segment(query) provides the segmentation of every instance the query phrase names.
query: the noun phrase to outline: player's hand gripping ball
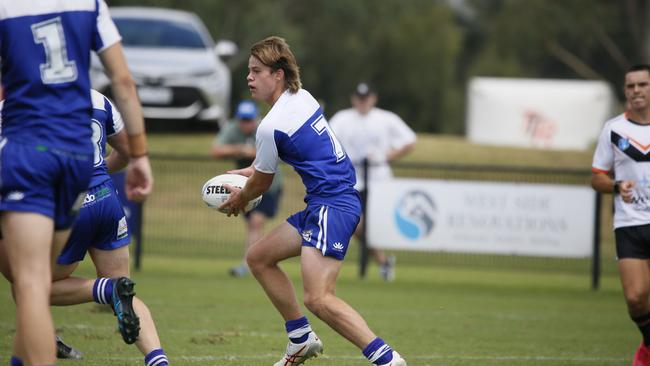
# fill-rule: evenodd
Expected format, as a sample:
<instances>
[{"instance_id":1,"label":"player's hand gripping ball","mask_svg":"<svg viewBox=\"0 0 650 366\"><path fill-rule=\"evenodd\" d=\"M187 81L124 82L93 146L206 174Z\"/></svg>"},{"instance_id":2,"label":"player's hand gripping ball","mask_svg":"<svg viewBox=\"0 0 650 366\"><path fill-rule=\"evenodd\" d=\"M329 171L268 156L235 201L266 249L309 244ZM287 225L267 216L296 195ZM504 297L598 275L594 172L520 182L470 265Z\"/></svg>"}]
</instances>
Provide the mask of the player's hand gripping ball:
<instances>
[{"instance_id":1,"label":"player's hand gripping ball","mask_svg":"<svg viewBox=\"0 0 650 366\"><path fill-rule=\"evenodd\" d=\"M228 214L228 210L220 210L219 206L228 200L230 192L224 185L227 184L239 188L243 188L248 178L245 176L237 174L221 174L210 179L203 185L202 192L202 198L207 206L222 213ZM261 195L250 201L245 208L245 213L256 207L262 199L262 195Z\"/></svg>"}]
</instances>

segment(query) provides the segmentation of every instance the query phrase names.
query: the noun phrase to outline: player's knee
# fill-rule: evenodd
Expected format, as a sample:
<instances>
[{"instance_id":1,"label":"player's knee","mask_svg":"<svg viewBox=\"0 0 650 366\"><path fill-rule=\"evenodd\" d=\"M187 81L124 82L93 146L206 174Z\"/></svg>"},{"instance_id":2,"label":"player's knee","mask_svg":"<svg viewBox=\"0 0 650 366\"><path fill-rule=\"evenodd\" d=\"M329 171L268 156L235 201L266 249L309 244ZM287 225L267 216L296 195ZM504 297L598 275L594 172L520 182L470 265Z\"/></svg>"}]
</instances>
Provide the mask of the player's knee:
<instances>
[{"instance_id":1,"label":"player's knee","mask_svg":"<svg viewBox=\"0 0 650 366\"><path fill-rule=\"evenodd\" d=\"M648 294L646 291L633 290L625 292L625 299L630 313L635 314L646 311L648 307Z\"/></svg>"},{"instance_id":2,"label":"player's knee","mask_svg":"<svg viewBox=\"0 0 650 366\"><path fill-rule=\"evenodd\" d=\"M19 298L23 296L33 297L34 296L44 297L48 299L51 291L51 280L37 276L21 276L14 278L12 285L12 290L15 298Z\"/></svg>"},{"instance_id":3,"label":"player's knee","mask_svg":"<svg viewBox=\"0 0 650 366\"><path fill-rule=\"evenodd\" d=\"M266 264L265 258L259 250L256 250L255 246L251 246L247 251L245 255L245 260L253 274L258 273Z\"/></svg>"},{"instance_id":4,"label":"player's knee","mask_svg":"<svg viewBox=\"0 0 650 366\"><path fill-rule=\"evenodd\" d=\"M324 294L313 294L305 291L304 296L304 303L307 309L318 316L326 311L327 311L327 296Z\"/></svg>"}]
</instances>

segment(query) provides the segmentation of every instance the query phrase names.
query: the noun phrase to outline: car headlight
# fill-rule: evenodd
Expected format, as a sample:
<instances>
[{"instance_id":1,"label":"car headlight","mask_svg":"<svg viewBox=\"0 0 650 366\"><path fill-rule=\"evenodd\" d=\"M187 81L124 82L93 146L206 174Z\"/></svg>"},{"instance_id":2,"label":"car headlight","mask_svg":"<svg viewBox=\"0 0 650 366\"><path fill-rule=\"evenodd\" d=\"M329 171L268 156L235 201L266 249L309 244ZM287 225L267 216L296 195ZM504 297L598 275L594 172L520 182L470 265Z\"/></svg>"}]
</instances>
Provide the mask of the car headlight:
<instances>
[{"instance_id":1,"label":"car headlight","mask_svg":"<svg viewBox=\"0 0 650 366\"><path fill-rule=\"evenodd\" d=\"M222 87L223 82L223 78L219 72L211 72L209 73L205 73L195 74L194 76L197 80L198 84L202 86L207 89L218 89Z\"/></svg>"}]
</instances>

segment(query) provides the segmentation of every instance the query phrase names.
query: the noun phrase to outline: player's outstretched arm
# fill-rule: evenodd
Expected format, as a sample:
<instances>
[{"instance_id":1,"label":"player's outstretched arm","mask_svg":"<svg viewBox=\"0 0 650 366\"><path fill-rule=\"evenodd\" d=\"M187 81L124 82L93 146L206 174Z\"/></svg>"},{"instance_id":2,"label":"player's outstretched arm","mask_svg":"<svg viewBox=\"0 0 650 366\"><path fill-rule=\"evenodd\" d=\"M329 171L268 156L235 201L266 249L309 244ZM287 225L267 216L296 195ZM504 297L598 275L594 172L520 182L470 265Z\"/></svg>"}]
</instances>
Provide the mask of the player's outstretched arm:
<instances>
[{"instance_id":1,"label":"player's outstretched arm","mask_svg":"<svg viewBox=\"0 0 650 366\"><path fill-rule=\"evenodd\" d=\"M99 54L101 60L111 81L113 95L115 103L123 118L128 137L130 153L131 158L126 172L126 193L128 198L135 201L143 201L151 192L153 188L153 175L147 153L147 143L143 116L135 85L127 66L121 44L117 42Z\"/></svg>"},{"instance_id":2,"label":"player's outstretched arm","mask_svg":"<svg viewBox=\"0 0 650 366\"><path fill-rule=\"evenodd\" d=\"M121 43L119 42L107 48L99 54L100 59L106 71L108 77L111 82L111 87L113 98L117 108L122 115L127 132L129 136L145 133L145 126L140 103L137 94L135 83L128 68Z\"/></svg>"}]
</instances>

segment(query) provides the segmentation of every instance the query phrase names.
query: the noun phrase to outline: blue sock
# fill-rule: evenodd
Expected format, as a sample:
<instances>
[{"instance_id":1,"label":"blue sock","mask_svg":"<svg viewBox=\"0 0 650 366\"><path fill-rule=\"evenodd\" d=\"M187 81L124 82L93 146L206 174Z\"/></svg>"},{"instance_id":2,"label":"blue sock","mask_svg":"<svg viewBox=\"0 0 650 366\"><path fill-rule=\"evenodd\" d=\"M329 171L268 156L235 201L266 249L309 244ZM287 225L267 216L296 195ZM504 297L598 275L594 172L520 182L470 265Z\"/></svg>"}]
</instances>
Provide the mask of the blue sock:
<instances>
[{"instance_id":1,"label":"blue sock","mask_svg":"<svg viewBox=\"0 0 650 366\"><path fill-rule=\"evenodd\" d=\"M144 360L146 366L168 366L169 364L167 357L163 349L155 349L146 355Z\"/></svg>"},{"instance_id":2,"label":"blue sock","mask_svg":"<svg viewBox=\"0 0 650 366\"><path fill-rule=\"evenodd\" d=\"M287 321L285 324L285 328L289 338L292 342L297 344L305 342L308 338L309 334L312 330L306 316L293 320Z\"/></svg>"},{"instance_id":3,"label":"blue sock","mask_svg":"<svg viewBox=\"0 0 650 366\"><path fill-rule=\"evenodd\" d=\"M12 356L11 358L10 365L13 366L23 366L23 364L21 360L17 357L16 356Z\"/></svg>"},{"instance_id":4,"label":"blue sock","mask_svg":"<svg viewBox=\"0 0 650 366\"><path fill-rule=\"evenodd\" d=\"M103 304L111 304L112 302L113 284L113 280L110 278L97 278L93 286L93 299L96 303Z\"/></svg>"},{"instance_id":5,"label":"blue sock","mask_svg":"<svg viewBox=\"0 0 650 366\"><path fill-rule=\"evenodd\" d=\"M386 344L381 338L378 337L374 340L362 351L364 356L368 359L371 363L380 365L384 364L388 364L393 358L392 351L391 347Z\"/></svg>"}]
</instances>

